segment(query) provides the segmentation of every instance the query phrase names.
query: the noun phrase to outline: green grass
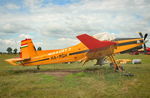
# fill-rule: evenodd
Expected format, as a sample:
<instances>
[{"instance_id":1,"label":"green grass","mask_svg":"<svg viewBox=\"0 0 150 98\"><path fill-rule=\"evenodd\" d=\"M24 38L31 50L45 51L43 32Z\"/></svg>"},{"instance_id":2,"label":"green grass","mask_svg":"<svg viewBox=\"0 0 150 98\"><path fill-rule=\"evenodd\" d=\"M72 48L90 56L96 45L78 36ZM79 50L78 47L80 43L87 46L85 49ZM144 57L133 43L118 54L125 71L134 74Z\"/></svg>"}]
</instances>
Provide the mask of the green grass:
<instances>
[{"instance_id":1,"label":"green grass","mask_svg":"<svg viewBox=\"0 0 150 98\"><path fill-rule=\"evenodd\" d=\"M36 70L36 66L27 67L19 66L12 66L6 62L4 62L4 59L15 57L18 55L0 55L0 98L44 98L98 98L149 98L150 96L150 61L150 55L135 55L121 54L116 56L115 58L135 59L134 58L138 59L138 58L142 59L142 64L127 64L123 66L126 70L126 71L134 74L134 76L132 77L123 76L122 73L117 72L113 72L113 69L112 69L107 65L101 67L99 66L93 66L95 62L96 61L92 61L88 62L85 66L81 66L83 65L79 63L65 64L60 64L44 65L40 67L42 69L39 71ZM77 70L81 71L81 72L69 74L63 77L58 77L51 75L45 73L56 71L60 70Z\"/></svg>"}]
</instances>

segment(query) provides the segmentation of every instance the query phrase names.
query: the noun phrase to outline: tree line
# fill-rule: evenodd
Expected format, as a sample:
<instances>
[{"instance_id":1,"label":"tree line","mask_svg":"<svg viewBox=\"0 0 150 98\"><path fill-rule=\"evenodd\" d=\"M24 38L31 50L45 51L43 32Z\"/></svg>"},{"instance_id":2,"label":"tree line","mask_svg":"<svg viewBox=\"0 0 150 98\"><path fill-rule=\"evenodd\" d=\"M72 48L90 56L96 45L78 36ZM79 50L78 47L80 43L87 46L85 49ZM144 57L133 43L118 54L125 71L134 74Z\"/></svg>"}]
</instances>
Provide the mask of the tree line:
<instances>
[{"instance_id":1,"label":"tree line","mask_svg":"<svg viewBox=\"0 0 150 98\"><path fill-rule=\"evenodd\" d=\"M7 54L5 53L10 54L15 54L19 53L17 48L14 48L14 49L10 47L9 47L5 50L8 52L0 52L0 54ZM39 51L43 49L40 47L37 48L38 52Z\"/></svg>"},{"instance_id":2,"label":"tree line","mask_svg":"<svg viewBox=\"0 0 150 98\"><path fill-rule=\"evenodd\" d=\"M7 51L8 54L13 54L11 53L17 54L18 49L17 48L13 49L10 47L8 47L6 51Z\"/></svg>"}]
</instances>

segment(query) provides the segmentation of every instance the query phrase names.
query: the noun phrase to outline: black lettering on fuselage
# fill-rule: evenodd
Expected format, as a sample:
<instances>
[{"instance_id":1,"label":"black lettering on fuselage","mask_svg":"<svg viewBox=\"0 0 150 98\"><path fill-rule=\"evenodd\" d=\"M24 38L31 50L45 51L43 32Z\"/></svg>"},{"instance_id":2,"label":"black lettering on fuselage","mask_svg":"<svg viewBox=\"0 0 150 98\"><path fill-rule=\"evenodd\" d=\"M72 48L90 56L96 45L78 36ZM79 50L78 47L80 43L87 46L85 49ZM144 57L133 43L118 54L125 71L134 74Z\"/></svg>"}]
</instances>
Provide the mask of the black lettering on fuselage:
<instances>
[{"instance_id":1,"label":"black lettering on fuselage","mask_svg":"<svg viewBox=\"0 0 150 98\"><path fill-rule=\"evenodd\" d=\"M50 57L51 60L59 58L63 58L67 56L67 54L61 54L57 56L54 56Z\"/></svg>"}]
</instances>

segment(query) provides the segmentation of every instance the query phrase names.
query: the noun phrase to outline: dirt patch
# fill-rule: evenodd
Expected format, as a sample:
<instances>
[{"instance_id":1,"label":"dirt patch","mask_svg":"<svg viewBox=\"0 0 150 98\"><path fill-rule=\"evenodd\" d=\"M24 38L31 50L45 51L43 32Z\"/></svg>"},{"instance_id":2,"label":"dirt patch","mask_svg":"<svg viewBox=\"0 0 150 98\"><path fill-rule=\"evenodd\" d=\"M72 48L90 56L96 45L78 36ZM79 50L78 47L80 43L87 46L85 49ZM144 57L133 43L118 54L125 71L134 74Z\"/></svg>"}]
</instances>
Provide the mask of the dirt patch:
<instances>
[{"instance_id":1,"label":"dirt patch","mask_svg":"<svg viewBox=\"0 0 150 98\"><path fill-rule=\"evenodd\" d=\"M54 70L56 71L43 72L42 73L49 75L58 77L62 77L66 76L70 74L82 72L81 70Z\"/></svg>"}]
</instances>

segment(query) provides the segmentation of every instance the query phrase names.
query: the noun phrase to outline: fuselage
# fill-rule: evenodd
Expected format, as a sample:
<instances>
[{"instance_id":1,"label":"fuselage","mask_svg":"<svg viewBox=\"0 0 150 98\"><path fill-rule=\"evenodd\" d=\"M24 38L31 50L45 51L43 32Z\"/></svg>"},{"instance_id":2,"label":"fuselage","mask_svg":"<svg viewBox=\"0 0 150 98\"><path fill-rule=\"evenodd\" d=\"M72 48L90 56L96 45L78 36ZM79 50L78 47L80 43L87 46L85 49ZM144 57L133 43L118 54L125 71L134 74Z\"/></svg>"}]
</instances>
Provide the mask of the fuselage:
<instances>
[{"instance_id":1,"label":"fuselage","mask_svg":"<svg viewBox=\"0 0 150 98\"><path fill-rule=\"evenodd\" d=\"M30 60L24 61L23 60L22 65L27 66L38 65L51 64L56 63L73 62L78 61L89 60L98 59L108 55L113 54L119 53L126 50L136 47L141 46L143 43L143 39L139 38L134 38L130 39L125 39L115 40L114 42L118 43L117 44L117 46L113 46L107 47L104 48L99 51L93 51L93 52L88 49L83 43L80 43L71 47L66 48L62 49L53 50L52 52L48 52L40 54L43 51L37 51L37 56L32 57Z\"/></svg>"},{"instance_id":2,"label":"fuselage","mask_svg":"<svg viewBox=\"0 0 150 98\"><path fill-rule=\"evenodd\" d=\"M86 61L90 60L97 59L97 60L105 57L105 56L109 56L115 54L131 49L141 46L143 43L144 45L144 39L142 38L124 38L108 41L101 41L101 39L95 38L85 34L81 35L76 37L82 42L78 44L67 48L62 49L50 50L46 50L36 51L36 50L33 43L31 39L26 39L21 41L20 54L20 58L16 58L8 59L6 61L13 65L21 65L25 66L40 65L50 64L59 63L71 62L80 61Z\"/></svg>"}]
</instances>

